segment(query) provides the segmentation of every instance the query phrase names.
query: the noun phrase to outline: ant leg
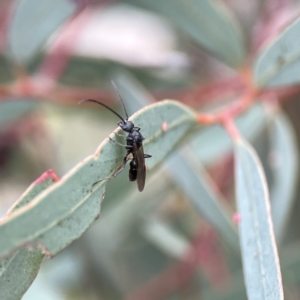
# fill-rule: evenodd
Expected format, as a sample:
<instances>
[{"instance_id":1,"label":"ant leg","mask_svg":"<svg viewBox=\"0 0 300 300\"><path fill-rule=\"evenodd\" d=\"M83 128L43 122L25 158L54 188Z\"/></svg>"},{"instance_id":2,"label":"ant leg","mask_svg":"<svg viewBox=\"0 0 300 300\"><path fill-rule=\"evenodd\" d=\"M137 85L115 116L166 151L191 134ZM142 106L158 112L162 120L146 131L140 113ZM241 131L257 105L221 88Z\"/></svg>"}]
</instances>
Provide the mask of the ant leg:
<instances>
[{"instance_id":1,"label":"ant leg","mask_svg":"<svg viewBox=\"0 0 300 300\"><path fill-rule=\"evenodd\" d=\"M127 154L124 159L123 162L122 167L114 174L109 178L116 178L124 169L126 165L127 161L127 156L130 154Z\"/></svg>"},{"instance_id":2,"label":"ant leg","mask_svg":"<svg viewBox=\"0 0 300 300\"><path fill-rule=\"evenodd\" d=\"M133 148L133 146L129 145L125 145L118 142L109 137L108 137L110 140L119 145L124 147L128 147Z\"/></svg>"},{"instance_id":3,"label":"ant leg","mask_svg":"<svg viewBox=\"0 0 300 300\"><path fill-rule=\"evenodd\" d=\"M126 137L126 135L121 134L114 132L115 134L119 136L127 138Z\"/></svg>"},{"instance_id":4,"label":"ant leg","mask_svg":"<svg viewBox=\"0 0 300 300\"><path fill-rule=\"evenodd\" d=\"M102 179L95 182L95 184L94 182L92 186L94 186L98 183L102 181L107 180L112 178L116 178L124 169L128 160L127 159L127 158L131 152L127 152L126 156L124 157L122 166L121 167L116 173L109 177L105 178Z\"/></svg>"},{"instance_id":5,"label":"ant leg","mask_svg":"<svg viewBox=\"0 0 300 300\"><path fill-rule=\"evenodd\" d=\"M144 154L144 158L148 158L152 157L152 155L146 154Z\"/></svg>"}]
</instances>

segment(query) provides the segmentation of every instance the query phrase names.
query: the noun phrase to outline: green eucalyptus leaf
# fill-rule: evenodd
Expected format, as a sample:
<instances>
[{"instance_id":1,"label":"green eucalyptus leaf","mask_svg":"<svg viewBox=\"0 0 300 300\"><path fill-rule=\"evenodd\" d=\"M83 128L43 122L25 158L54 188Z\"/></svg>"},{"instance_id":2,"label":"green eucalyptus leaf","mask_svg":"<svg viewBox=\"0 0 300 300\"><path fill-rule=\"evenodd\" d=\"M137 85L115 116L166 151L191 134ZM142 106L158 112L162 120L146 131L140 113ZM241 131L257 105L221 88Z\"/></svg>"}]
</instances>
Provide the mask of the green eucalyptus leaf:
<instances>
[{"instance_id":1,"label":"green eucalyptus leaf","mask_svg":"<svg viewBox=\"0 0 300 300\"><path fill-rule=\"evenodd\" d=\"M8 33L8 55L14 60L20 63L25 63L32 58L54 31L69 17L74 13L76 6L72 1L62 0L19 0Z\"/></svg>"},{"instance_id":2,"label":"green eucalyptus leaf","mask_svg":"<svg viewBox=\"0 0 300 300\"><path fill-rule=\"evenodd\" d=\"M93 261L100 276L104 276L110 280L110 284L119 287L124 291L124 284L127 285L124 281L124 271L127 275L131 272L135 273L136 269L132 266L128 267L128 249L124 250L124 245L136 234L141 237L140 230L143 228L145 220L157 212L163 201L173 193L173 186L168 185L167 176L151 176L147 183L147 187L141 194L136 190L128 197L123 197L122 201L111 209L102 214L100 219L89 229L83 237L84 242L88 250L88 255ZM124 268L120 273L120 265L123 261L123 255L125 255L125 263L123 263ZM136 248L136 239L130 248ZM136 262L140 262L140 251L138 249L139 257ZM108 185L113 186L114 182ZM145 253L147 249L143 248ZM141 244L145 244L144 240ZM150 263L153 262L153 258Z\"/></svg>"},{"instance_id":3,"label":"green eucalyptus leaf","mask_svg":"<svg viewBox=\"0 0 300 300\"><path fill-rule=\"evenodd\" d=\"M227 243L234 249L238 251L238 237L237 232L231 220L230 212L229 208L224 205L225 201L215 188L212 182L197 158L192 151L185 149L182 154L174 153L168 161L167 164L168 168L171 172L172 176L178 185L188 196L194 206L201 216L204 216L218 231Z\"/></svg>"},{"instance_id":4,"label":"green eucalyptus leaf","mask_svg":"<svg viewBox=\"0 0 300 300\"><path fill-rule=\"evenodd\" d=\"M162 251L172 258L178 259L180 260L184 259L187 254L190 247L188 240L165 222L157 218L153 218L146 221L143 225L141 230L143 234L147 239L149 241Z\"/></svg>"},{"instance_id":5,"label":"green eucalyptus leaf","mask_svg":"<svg viewBox=\"0 0 300 300\"><path fill-rule=\"evenodd\" d=\"M41 249L35 248L30 249L26 247L22 247L14 254L4 259L0 260L0 299L12 300L21 299L24 294L35 278L39 270L45 256ZM36 181L31 185L14 205L8 213L9 214L30 202L40 193L56 181L56 176L51 170L45 173Z\"/></svg>"},{"instance_id":6,"label":"green eucalyptus leaf","mask_svg":"<svg viewBox=\"0 0 300 300\"><path fill-rule=\"evenodd\" d=\"M0 126L4 126L14 121L19 119L21 117L26 115L30 113L35 109L37 105L36 101L33 101L28 99L16 100L11 100L12 99L5 101L6 100L1 101L0 106Z\"/></svg>"},{"instance_id":7,"label":"green eucalyptus leaf","mask_svg":"<svg viewBox=\"0 0 300 300\"><path fill-rule=\"evenodd\" d=\"M212 53L218 58L230 66L236 68L240 67L244 63L245 51L244 39L235 19L228 10L220 1L198 0L166 0L162 1L156 0L127 0L126 2L153 10L162 14L181 29L191 36L195 41Z\"/></svg>"},{"instance_id":8,"label":"green eucalyptus leaf","mask_svg":"<svg viewBox=\"0 0 300 300\"><path fill-rule=\"evenodd\" d=\"M9 214L15 211L24 206L30 202L44 190L50 186L55 182L58 181L58 177L51 169L40 176L37 180L32 183L24 193L9 210L8 213Z\"/></svg>"},{"instance_id":9,"label":"green eucalyptus leaf","mask_svg":"<svg viewBox=\"0 0 300 300\"><path fill-rule=\"evenodd\" d=\"M25 247L23 247L11 256L7 258L0 261L0 299L11 300L16 300L21 299L24 294L30 286L37 275L38 272L45 256L42 251L38 248L29 249Z\"/></svg>"},{"instance_id":10,"label":"green eucalyptus leaf","mask_svg":"<svg viewBox=\"0 0 300 300\"><path fill-rule=\"evenodd\" d=\"M296 138L291 124L286 116L282 112L274 115L272 122L272 130L271 134L272 150L271 161L273 169L273 178L274 182L270 191L270 196L272 204L272 216L274 224L274 228L277 244L283 241L284 235L284 230L289 218L292 208L298 181L299 166L299 162Z\"/></svg>"},{"instance_id":11,"label":"green eucalyptus leaf","mask_svg":"<svg viewBox=\"0 0 300 300\"><path fill-rule=\"evenodd\" d=\"M95 154L86 158L74 168L58 182L40 194L30 203L7 216L0 222L0 255L3 256L26 243L37 245L43 249L48 255L54 255L63 249L76 238L80 236L99 215L101 200L104 196L106 180L100 182L93 187L93 183L101 179L109 177L119 169L122 163L126 150L107 138L99 147ZM152 155L147 161L148 168L152 168L160 163L169 152L173 151L182 138L184 138L188 131L196 125L196 116L193 111L175 101L166 100L146 107L135 114L130 118L136 126L142 127L141 133L146 137L144 151ZM111 137L121 143L125 144L125 138L114 134ZM121 132L120 128L116 131Z\"/></svg>"},{"instance_id":12,"label":"green eucalyptus leaf","mask_svg":"<svg viewBox=\"0 0 300 300\"><path fill-rule=\"evenodd\" d=\"M241 220L239 224L240 239L242 254L244 276L248 299L283 299L283 292L277 251L270 212L270 206L267 186L265 176L260 162L256 154L250 145L246 141L238 140L235 143L235 159L236 195L239 212L241 216Z\"/></svg>"},{"instance_id":13,"label":"green eucalyptus leaf","mask_svg":"<svg viewBox=\"0 0 300 300\"><path fill-rule=\"evenodd\" d=\"M262 51L257 58L254 67L254 78L255 84L259 87L269 87L291 85L300 83L300 45L298 41L299 40L300 24L300 17L284 29L279 36Z\"/></svg>"}]
</instances>

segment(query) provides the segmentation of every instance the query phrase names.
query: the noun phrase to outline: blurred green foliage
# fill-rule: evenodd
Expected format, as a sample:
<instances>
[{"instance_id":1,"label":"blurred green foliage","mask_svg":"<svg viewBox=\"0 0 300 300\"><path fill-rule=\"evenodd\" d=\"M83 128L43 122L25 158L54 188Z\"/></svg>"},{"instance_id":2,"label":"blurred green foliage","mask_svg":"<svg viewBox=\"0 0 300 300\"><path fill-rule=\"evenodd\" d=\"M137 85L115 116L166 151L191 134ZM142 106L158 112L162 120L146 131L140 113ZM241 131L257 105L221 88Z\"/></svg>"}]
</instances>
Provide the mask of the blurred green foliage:
<instances>
[{"instance_id":1,"label":"blurred green foliage","mask_svg":"<svg viewBox=\"0 0 300 300\"><path fill-rule=\"evenodd\" d=\"M286 14L289 25L279 32L275 30L280 16L297 4L285 2L270 10L275 1L210 1L145 1L125 0L121 2L87 1L20 0L0 3L0 212L3 218L0 222L0 248L6 256L0 260L0 289L6 299L18 300L29 287L23 298L32 300L63 299L125 299L129 300L182 299L282 299L281 271L285 299L297 299L299 295L300 272L299 239L299 208L298 143L300 128L298 115L299 75L299 18L291 22L293 15ZM118 118L100 107L77 106L78 101L84 98L97 98L123 114L109 83L114 78L129 111L145 137L145 152L154 156L147 161L148 167L146 187L142 194L137 192L136 184L128 182L128 168L115 179L106 182L97 190L91 188L93 182L114 172L120 166L125 150L106 140L96 157L92 156L101 143L117 126ZM214 113L232 105L246 91L243 70L247 65L252 84L259 91L254 98L262 103L252 104L237 117L236 124L241 135L240 140L233 140L219 124L197 127L197 111ZM32 196L24 207L5 215L16 200L21 201L27 194L22 192L35 181L29 189L39 188L37 195ZM61 179L49 188L39 186L40 174L51 168ZM43 259L40 244L48 246L46 255L62 252L44 263L36 280L29 289ZM166 101L155 107L155 100L176 99L192 108ZM7 258L7 252L30 242L33 249L22 248ZM263 88L272 86L280 87L271 94ZM14 275L17 289L6 279ZM101 204L100 218L83 234L99 213ZM281 268L276 265L278 250ZM217 85L233 77L227 85ZM281 109L278 102L287 100ZM261 29L258 34L254 27L259 25ZM122 138L114 136L120 142L125 142ZM18 266L26 271L19 273ZM253 30L242 30L248 26ZM23 257L21 267L19 257Z\"/></svg>"}]
</instances>

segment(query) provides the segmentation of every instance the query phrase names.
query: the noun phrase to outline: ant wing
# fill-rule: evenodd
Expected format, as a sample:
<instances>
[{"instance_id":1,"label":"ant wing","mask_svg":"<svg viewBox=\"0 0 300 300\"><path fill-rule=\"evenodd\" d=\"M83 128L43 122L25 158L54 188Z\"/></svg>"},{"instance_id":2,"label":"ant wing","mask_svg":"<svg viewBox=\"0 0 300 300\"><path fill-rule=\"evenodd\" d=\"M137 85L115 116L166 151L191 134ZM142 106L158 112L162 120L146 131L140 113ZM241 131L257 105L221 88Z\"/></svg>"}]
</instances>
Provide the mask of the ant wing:
<instances>
[{"instance_id":1,"label":"ant wing","mask_svg":"<svg viewBox=\"0 0 300 300\"><path fill-rule=\"evenodd\" d=\"M145 185L146 173L145 160L144 155L143 146L142 144L139 148L136 142L133 145L133 156L136 162L137 168L137 182L138 188L140 192L143 191Z\"/></svg>"}]
</instances>

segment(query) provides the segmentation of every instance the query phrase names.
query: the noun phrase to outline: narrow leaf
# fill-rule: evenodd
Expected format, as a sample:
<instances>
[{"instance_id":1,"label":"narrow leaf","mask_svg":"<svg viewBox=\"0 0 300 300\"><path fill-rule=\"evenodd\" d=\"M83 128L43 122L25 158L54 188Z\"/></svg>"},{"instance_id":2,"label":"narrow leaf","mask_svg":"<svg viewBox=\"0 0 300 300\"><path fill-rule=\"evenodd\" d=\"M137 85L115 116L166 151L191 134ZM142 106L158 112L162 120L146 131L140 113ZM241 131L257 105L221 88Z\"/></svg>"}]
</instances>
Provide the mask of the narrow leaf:
<instances>
[{"instance_id":1,"label":"narrow leaf","mask_svg":"<svg viewBox=\"0 0 300 300\"><path fill-rule=\"evenodd\" d=\"M152 176L147 183L147 187L142 194L137 191L132 193L130 197L123 197L122 201L111 209L102 214L98 221L89 229L83 237L83 239L88 247L92 258L99 272L105 272L106 276L117 286L123 286L124 272L128 275L131 272L136 273L134 267L129 267L120 272L120 265L121 261L115 259L118 254L124 255L124 244L130 243L132 236L141 235L139 230L143 228L144 220L150 216L156 213L162 202L162 199L165 199L173 193L173 186L168 185L168 181L166 177L160 177ZM126 266L128 266L128 256L126 255ZM141 258L137 258L137 264Z\"/></svg>"},{"instance_id":2,"label":"narrow leaf","mask_svg":"<svg viewBox=\"0 0 300 300\"><path fill-rule=\"evenodd\" d=\"M0 299L14 300L21 299L37 275L38 272L45 256L39 248L28 249L27 247L23 247L12 255L4 259L0 260ZM9 214L28 203L36 196L52 184L58 179L54 172L50 170L51 171L46 172L28 188L8 213Z\"/></svg>"},{"instance_id":3,"label":"narrow leaf","mask_svg":"<svg viewBox=\"0 0 300 300\"><path fill-rule=\"evenodd\" d=\"M64 21L73 14L77 6L72 1L62 0L20 0L17 6L8 34L8 54L11 58L20 63L24 63L33 57L43 44L54 32L62 23Z\"/></svg>"},{"instance_id":4,"label":"narrow leaf","mask_svg":"<svg viewBox=\"0 0 300 300\"><path fill-rule=\"evenodd\" d=\"M259 160L256 154L249 144L242 140L235 141L235 159L236 193L238 210L241 215L241 220L239 224L240 239L242 254L243 268L248 298L252 300L267 299L283 299L283 294L279 262L270 212L270 206L267 186L265 176Z\"/></svg>"},{"instance_id":5,"label":"narrow leaf","mask_svg":"<svg viewBox=\"0 0 300 300\"><path fill-rule=\"evenodd\" d=\"M150 241L165 253L171 257L179 260L183 259L188 252L189 248L189 244L187 240L167 224L163 221L156 218L146 221L142 228L142 232L146 238Z\"/></svg>"},{"instance_id":6,"label":"narrow leaf","mask_svg":"<svg viewBox=\"0 0 300 300\"><path fill-rule=\"evenodd\" d=\"M272 149L271 161L272 165L274 180L271 190L272 214L274 224L274 228L277 244L281 242L284 237L284 229L290 215L296 190L297 189L299 162L296 138L292 126L286 116L282 113L278 113L273 118L271 135Z\"/></svg>"},{"instance_id":7,"label":"narrow leaf","mask_svg":"<svg viewBox=\"0 0 300 300\"><path fill-rule=\"evenodd\" d=\"M245 47L243 37L240 30L234 18L220 1L198 0L166 0L162 1L156 0L126 0L132 4L149 8L162 14L168 18L181 29L187 33L198 43L212 53L218 58L232 67L237 68L241 66L244 61L245 53Z\"/></svg>"},{"instance_id":8,"label":"narrow leaf","mask_svg":"<svg viewBox=\"0 0 300 300\"><path fill-rule=\"evenodd\" d=\"M0 126L4 126L18 119L23 116L28 114L33 111L37 104L36 102L28 99L23 99L20 101L16 101L18 100L11 101L11 99L7 101L1 101L0 106Z\"/></svg>"},{"instance_id":9,"label":"narrow leaf","mask_svg":"<svg viewBox=\"0 0 300 300\"><path fill-rule=\"evenodd\" d=\"M234 250L238 250L238 235L231 220L229 208L224 204L225 202L221 195L213 187L214 185L205 172L204 168L200 165L199 160L194 155L192 151L185 149L182 154L174 153L167 162L167 166L178 185L188 196L194 206L201 216L205 217L218 231L224 239L224 241L228 242Z\"/></svg>"},{"instance_id":10,"label":"narrow leaf","mask_svg":"<svg viewBox=\"0 0 300 300\"><path fill-rule=\"evenodd\" d=\"M7 258L0 261L0 299L13 300L21 299L24 294L30 286L33 281L37 275L38 272L45 256L40 249L36 248L30 250L23 246L17 253Z\"/></svg>"},{"instance_id":11,"label":"narrow leaf","mask_svg":"<svg viewBox=\"0 0 300 300\"><path fill-rule=\"evenodd\" d=\"M26 243L42 245L45 252L49 255L54 255L63 249L76 238L80 236L99 215L101 200L104 196L106 181L102 181L92 187L94 182L112 175L120 168L126 151L123 147L116 145L107 137L94 155L88 157L74 168L57 183L49 188L39 195L30 203L12 213L0 222L0 256L6 255L16 248ZM188 108L174 101L166 100L142 109L130 118L136 126L142 128L141 132L146 138L144 145L145 151L153 156L147 160L148 167L152 168L162 161L169 152L173 151L179 142L196 123L195 113ZM113 134L112 138L123 144L125 143L124 138ZM168 124L167 129L162 127L163 122Z\"/></svg>"},{"instance_id":12,"label":"narrow leaf","mask_svg":"<svg viewBox=\"0 0 300 300\"><path fill-rule=\"evenodd\" d=\"M300 45L298 41L299 40L300 24L300 17L291 24L285 28L277 38L264 49L263 49L261 54L258 56L254 65L254 81L258 87L266 87L283 86L297 84L300 82Z\"/></svg>"}]
</instances>

